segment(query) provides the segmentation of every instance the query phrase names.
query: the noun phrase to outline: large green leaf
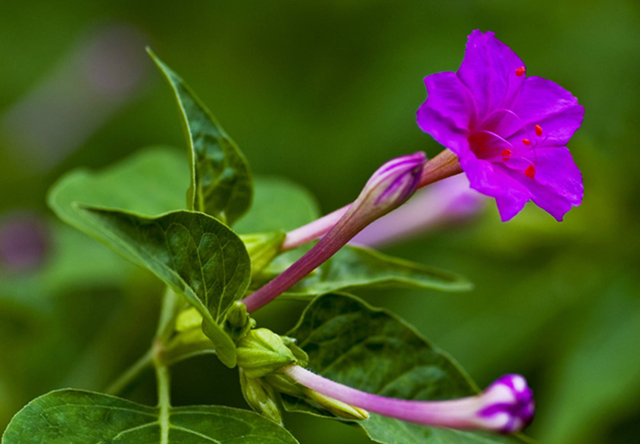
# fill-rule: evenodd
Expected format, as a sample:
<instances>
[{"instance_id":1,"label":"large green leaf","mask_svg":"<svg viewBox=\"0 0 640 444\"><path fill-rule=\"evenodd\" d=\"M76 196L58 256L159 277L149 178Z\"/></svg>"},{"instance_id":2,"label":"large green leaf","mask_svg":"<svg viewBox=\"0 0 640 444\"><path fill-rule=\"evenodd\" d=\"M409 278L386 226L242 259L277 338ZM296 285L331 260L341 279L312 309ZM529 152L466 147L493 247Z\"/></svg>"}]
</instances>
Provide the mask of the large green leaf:
<instances>
[{"instance_id":1,"label":"large green leaf","mask_svg":"<svg viewBox=\"0 0 640 444\"><path fill-rule=\"evenodd\" d=\"M119 398L97 393L77 390L61 390L52 392L32 401L15 416L3 436L2 444L108 444L112 443L131 444L207 444L212 443L227 444L293 444L298 443L287 430L251 411L219 406L191 406L170 408L167 415L161 415L158 408L145 406Z\"/></svg>"},{"instance_id":2,"label":"large green leaf","mask_svg":"<svg viewBox=\"0 0 640 444\"><path fill-rule=\"evenodd\" d=\"M346 246L307 277L302 280L284 294L289 297L302 298L310 298L332 292L363 287L382 287L405 288L415 287L443 291L466 291L472 289L472 284L464 278L456 274L386 255L373 250L358 247ZM291 264L286 261L287 256L283 256L276 261L266 270L274 274L281 272Z\"/></svg>"},{"instance_id":3,"label":"large green leaf","mask_svg":"<svg viewBox=\"0 0 640 444\"><path fill-rule=\"evenodd\" d=\"M129 211L148 216L153 216L175 210L186 209L185 193L189 185L189 177L188 166L182 154L174 149L162 147L153 147L142 151L109 168L99 172L92 172L81 168L66 174L53 185L48 196L48 204L61 219L81 230L91 234L91 222L86 223L86 214L80 212L71 204L76 203L118 210Z\"/></svg>"},{"instance_id":4,"label":"large green leaf","mask_svg":"<svg viewBox=\"0 0 640 444\"><path fill-rule=\"evenodd\" d=\"M91 229L95 236L131 261L148 269L179 293L185 295L189 302L197 308L204 318L203 329L213 342L219 357L228 366L235 366L235 346L219 325L230 305L244 295L249 284L251 267L249 256L240 238L224 224L205 214L186 211L178 211L151 218L125 212L84 207L78 211L86 213L87 219L92 222Z\"/></svg>"},{"instance_id":5,"label":"large green leaf","mask_svg":"<svg viewBox=\"0 0 640 444\"><path fill-rule=\"evenodd\" d=\"M255 194L253 203L250 210L246 216L233 227L239 233L246 234L279 231L289 231L308 223L318 218L320 213L316 200L306 189L286 179L273 177L258 177L255 181Z\"/></svg>"},{"instance_id":6,"label":"large green leaf","mask_svg":"<svg viewBox=\"0 0 640 444\"><path fill-rule=\"evenodd\" d=\"M149 53L164 75L173 89L180 109L189 147L191 171L191 185L189 189L189 209L195 209L212 215L231 225L243 215L250 207L253 193L251 173L247 161L235 143L225 132L211 113L185 82L153 53Z\"/></svg>"},{"instance_id":7,"label":"large green leaf","mask_svg":"<svg viewBox=\"0 0 640 444\"><path fill-rule=\"evenodd\" d=\"M231 303L243 296L249 279L249 260L243 244L235 234L220 222L204 214L183 211L167 214L155 220L147 217L185 208L184 193L188 186L188 169L179 152L164 148L156 148L145 151L103 172L94 173L78 170L67 174L52 187L49 196L49 205L61 219L105 243L133 262L149 269L177 291L185 295L201 312L205 320L204 326L215 345L220 358L228 365L235 364L235 350L230 339L217 324ZM137 214L114 211L87 211L87 206L129 211ZM195 253L192 257L187 252Z\"/></svg>"},{"instance_id":8,"label":"large green leaf","mask_svg":"<svg viewBox=\"0 0 640 444\"><path fill-rule=\"evenodd\" d=\"M411 326L384 310L372 308L357 298L348 295L331 294L318 297L306 309L299 323L288 335L297 339L299 344L309 355L309 369L330 379L367 392L389 397L417 400L437 400L458 398L476 394L478 390L461 368L445 354L433 346L417 333ZM421 426L374 414L367 420L358 422L373 441L388 444L441 443L480 444L519 442L517 438L500 436L486 433L460 431ZM290 411L321 414L298 399L284 396L285 408Z\"/></svg>"}]
</instances>

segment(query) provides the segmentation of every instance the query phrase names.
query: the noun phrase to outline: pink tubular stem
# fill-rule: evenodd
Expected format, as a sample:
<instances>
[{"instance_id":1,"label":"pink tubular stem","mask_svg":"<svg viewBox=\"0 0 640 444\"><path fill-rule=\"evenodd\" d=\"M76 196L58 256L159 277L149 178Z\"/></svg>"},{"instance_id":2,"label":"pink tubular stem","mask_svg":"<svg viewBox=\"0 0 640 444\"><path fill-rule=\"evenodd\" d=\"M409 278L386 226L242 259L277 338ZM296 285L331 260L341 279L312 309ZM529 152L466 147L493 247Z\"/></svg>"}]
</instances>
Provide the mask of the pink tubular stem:
<instances>
[{"instance_id":1,"label":"pink tubular stem","mask_svg":"<svg viewBox=\"0 0 640 444\"><path fill-rule=\"evenodd\" d=\"M286 251L318 238L327 233L346 213L352 204L349 204L312 222L287 233L285 241L281 247L282 251Z\"/></svg>"},{"instance_id":2,"label":"pink tubular stem","mask_svg":"<svg viewBox=\"0 0 640 444\"><path fill-rule=\"evenodd\" d=\"M253 293L242 300L249 313L267 304L323 263L343 246L364 227L366 223L354 224L350 221L357 219L352 211L350 217L348 213L341 217L337 223L329 227L329 232L300 259L290 266L287 270Z\"/></svg>"}]
</instances>

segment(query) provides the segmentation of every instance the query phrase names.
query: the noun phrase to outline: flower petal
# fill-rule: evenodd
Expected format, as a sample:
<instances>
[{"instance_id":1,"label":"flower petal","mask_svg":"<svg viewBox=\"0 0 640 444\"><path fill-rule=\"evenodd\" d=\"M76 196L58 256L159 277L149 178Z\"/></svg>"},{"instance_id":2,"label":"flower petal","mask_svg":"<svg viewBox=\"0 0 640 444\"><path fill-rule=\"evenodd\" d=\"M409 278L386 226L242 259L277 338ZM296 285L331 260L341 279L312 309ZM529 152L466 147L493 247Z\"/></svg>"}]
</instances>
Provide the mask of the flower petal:
<instances>
[{"instance_id":1,"label":"flower petal","mask_svg":"<svg viewBox=\"0 0 640 444\"><path fill-rule=\"evenodd\" d=\"M509 108L521 86L525 77L523 72L517 76L516 71L525 65L520 59L509 47L497 39L493 32L483 33L476 29L468 38L464 59L457 73L462 82L468 87L476 101L480 118L487 116L491 111L501 108Z\"/></svg>"},{"instance_id":2,"label":"flower petal","mask_svg":"<svg viewBox=\"0 0 640 444\"><path fill-rule=\"evenodd\" d=\"M424 80L428 95L427 99L420 107L417 112L417 123L421 129L429 134L438 142L459 155L461 151L468 148L467 136L469 127L475 114L474 103L467 89L453 72L443 72L427 76Z\"/></svg>"},{"instance_id":3,"label":"flower petal","mask_svg":"<svg viewBox=\"0 0 640 444\"><path fill-rule=\"evenodd\" d=\"M518 180L512 177L507 168L500 164L496 164L470 156L466 156L460 159L460 163L463 170L469 179L471 188L481 193L495 198L502 221L505 222L514 217L524 206L531 197L529 190Z\"/></svg>"},{"instance_id":4,"label":"flower petal","mask_svg":"<svg viewBox=\"0 0 640 444\"><path fill-rule=\"evenodd\" d=\"M584 193L582 176L569 151L565 146L558 148L546 148L538 149L535 161L536 173L534 179L530 179L521 171L509 170L510 176L521 183L530 191L532 200L540 207L549 213L560 222L564 216L573 206L581 205Z\"/></svg>"},{"instance_id":5,"label":"flower petal","mask_svg":"<svg viewBox=\"0 0 640 444\"><path fill-rule=\"evenodd\" d=\"M523 121L527 129L528 137L534 136L534 125L539 125L543 131L541 145L559 147L565 146L581 124L584 116L584 109L570 92L553 82L539 77L529 77L525 81L512 109Z\"/></svg>"}]
</instances>

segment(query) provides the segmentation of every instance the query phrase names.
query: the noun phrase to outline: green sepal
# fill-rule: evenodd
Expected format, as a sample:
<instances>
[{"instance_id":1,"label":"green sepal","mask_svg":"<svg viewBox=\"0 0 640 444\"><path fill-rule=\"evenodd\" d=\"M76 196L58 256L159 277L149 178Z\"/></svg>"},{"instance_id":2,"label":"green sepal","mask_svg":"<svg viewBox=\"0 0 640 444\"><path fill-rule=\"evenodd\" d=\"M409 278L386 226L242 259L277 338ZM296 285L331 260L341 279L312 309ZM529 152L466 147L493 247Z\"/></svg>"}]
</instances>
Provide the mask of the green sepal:
<instances>
[{"instance_id":1,"label":"green sepal","mask_svg":"<svg viewBox=\"0 0 640 444\"><path fill-rule=\"evenodd\" d=\"M295 357L297 364L304 367L308 364L309 360L309 356L303 349L296 345L296 339L285 336L280 336L283 342L291 351Z\"/></svg>"},{"instance_id":2,"label":"green sepal","mask_svg":"<svg viewBox=\"0 0 640 444\"><path fill-rule=\"evenodd\" d=\"M305 387L301 385L291 378L283 373L276 372L265 376L263 379L275 390L280 393L283 393L291 396L300 397L304 395Z\"/></svg>"},{"instance_id":3,"label":"green sepal","mask_svg":"<svg viewBox=\"0 0 640 444\"><path fill-rule=\"evenodd\" d=\"M259 378L267 375L285 366L297 362L293 353L284 343L280 336L265 328L261 328L252 330L239 341L237 347L237 364L245 371L248 378Z\"/></svg>"},{"instance_id":4,"label":"green sepal","mask_svg":"<svg viewBox=\"0 0 640 444\"><path fill-rule=\"evenodd\" d=\"M272 421L278 424L282 425L282 420L280 402L279 398L274 389L260 378L255 379L247 377L246 372L240 369L239 374L241 389L244 397L248 405L256 411Z\"/></svg>"},{"instance_id":5,"label":"green sepal","mask_svg":"<svg viewBox=\"0 0 640 444\"><path fill-rule=\"evenodd\" d=\"M325 410L338 417L349 420L365 420L369 418L369 413L365 410L345 403L322 394L310 389L305 389L304 393L306 401L322 410Z\"/></svg>"}]
</instances>

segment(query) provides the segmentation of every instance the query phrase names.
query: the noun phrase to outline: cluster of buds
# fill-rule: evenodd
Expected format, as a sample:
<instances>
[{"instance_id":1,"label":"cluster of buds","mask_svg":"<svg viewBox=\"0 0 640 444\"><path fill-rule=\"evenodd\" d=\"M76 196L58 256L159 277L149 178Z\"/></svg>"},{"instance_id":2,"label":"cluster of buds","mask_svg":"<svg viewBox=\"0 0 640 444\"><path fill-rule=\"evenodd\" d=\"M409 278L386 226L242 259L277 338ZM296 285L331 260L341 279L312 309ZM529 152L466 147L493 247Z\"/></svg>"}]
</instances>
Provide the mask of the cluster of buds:
<instances>
[{"instance_id":1,"label":"cluster of buds","mask_svg":"<svg viewBox=\"0 0 640 444\"><path fill-rule=\"evenodd\" d=\"M295 344L295 340L287 337L282 337L265 328L250 330L239 342L237 348L241 388L246 401L251 407L276 423L281 423L280 393L302 399L306 402L343 419L356 420L368 419L369 415L366 411L316 391L297 382L280 371L290 366L305 366L309 363L307 354Z\"/></svg>"}]
</instances>

